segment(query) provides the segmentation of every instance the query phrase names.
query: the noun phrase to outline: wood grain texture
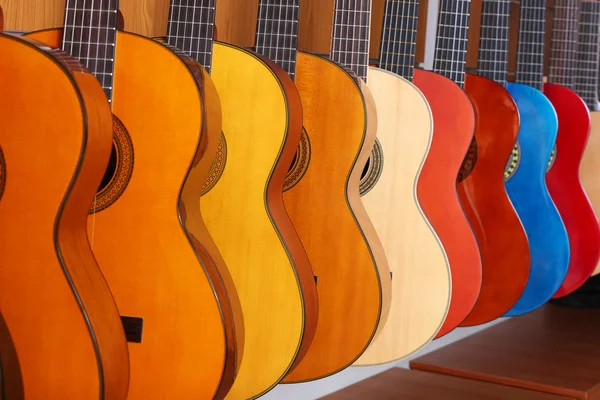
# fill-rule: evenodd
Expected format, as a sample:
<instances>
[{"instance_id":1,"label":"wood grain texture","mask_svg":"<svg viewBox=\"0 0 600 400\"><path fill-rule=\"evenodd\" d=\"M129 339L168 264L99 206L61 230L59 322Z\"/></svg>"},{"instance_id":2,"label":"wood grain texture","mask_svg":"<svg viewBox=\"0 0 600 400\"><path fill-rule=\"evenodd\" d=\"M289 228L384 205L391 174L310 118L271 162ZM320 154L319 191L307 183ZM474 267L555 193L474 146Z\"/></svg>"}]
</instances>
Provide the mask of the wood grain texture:
<instances>
[{"instance_id":1,"label":"wood grain texture","mask_svg":"<svg viewBox=\"0 0 600 400\"><path fill-rule=\"evenodd\" d=\"M143 343L130 343L131 370L130 399L145 399L151 397L213 397L222 379L227 350L221 310L210 281L182 226L178 209L181 190L200 143L202 128L201 98L194 78L182 60L161 44L139 36L118 32L114 79L113 112L125 125L132 140L135 156L133 175L124 193L113 205L90 217L88 227L93 249L122 315L144 318ZM37 37L55 45L60 45L61 32L57 30L38 32ZM171 71L167 76L158 71Z\"/></svg>"},{"instance_id":2,"label":"wood grain texture","mask_svg":"<svg viewBox=\"0 0 600 400\"><path fill-rule=\"evenodd\" d=\"M0 307L11 333L21 366L25 396L29 399L63 398L94 399L102 398L125 399L127 395L129 362L125 337L117 309L90 248L86 233L87 214L108 161L111 143L111 115L101 87L92 75L81 72L68 72L63 64L24 40L0 35L0 58L12 61L0 63L0 78L5 96L0 100L0 119L3 125L0 141L6 167L4 192L0 204L0 251L3 267L0 271ZM15 306L15 299L28 307ZM51 169L52 179L47 178Z\"/></svg>"},{"instance_id":3,"label":"wood grain texture","mask_svg":"<svg viewBox=\"0 0 600 400\"><path fill-rule=\"evenodd\" d=\"M62 26L64 22L65 8L65 0L0 0L0 5L3 9L5 14L5 29L29 31L48 28L53 28Z\"/></svg>"},{"instance_id":4,"label":"wood grain texture","mask_svg":"<svg viewBox=\"0 0 600 400\"><path fill-rule=\"evenodd\" d=\"M309 262L284 208L282 195L283 183L300 138L302 116L299 97L287 75L279 68L252 53L217 41L214 46L213 71L212 77L220 96L223 113L223 132L227 145L228 155L223 173L216 185L201 198L201 207L209 230L229 268L239 294L244 314L245 330L245 347L238 376L227 398L236 399L254 398L269 390L283 378L303 346L309 344L316 325L317 295Z\"/></svg>"},{"instance_id":5,"label":"wood grain texture","mask_svg":"<svg viewBox=\"0 0 600 400\"><path fill-rule=\"evenodd\" d=\"M297 59L296 85L301 96L304 114L304 126L310 141L311 155L307 171L297 184L283 194L285 205L307 252L318 283L319 301L319 317L316 335L306 356L285 378L285 383L317 379L335 373L351 364L363 352L375 333L378 325L383 323L389 302L389 270L380 244L360 199L359 190L360 174L375 140L375 132L371 123L376 123L376 115L372 108L368 93L364 94L353 78L339 66L323 58L300 52Z\"/></svg>"},{"instance_id":6,"label":"wood grain texture","mask_svg":"<svg viewBox=\"0 0 600 400\"><path fill-rule=\"evenodd\" d=\"M596 215L600 215L600 181L597 177L600 170L600 112L590 112L591 123L590 134L587 145L582 158L579 174L581 182L595 211ZM598 263L593 273L594 276L600 273L600 263Z\"/></svg>"},{"instance_id":7,"label":"wood grain texture","mask_svg":"<svg viewBox=\"0 0 600 400\"><path fill-rule=\"evenodd\" d=\"M368 85L374 96L378 111L378 125L377 138L383 149L383 170L377 183L362 199L384 247L393 276L392 283L393 298L388 319L382 331L354 365L366 365L384 363L403 358L417 351L431 341L442 326L450 303L451 285L450 271L444 250L417 203L416 186L421 167L428 152L433 129L431 112L427 102L419 90L409 82L390 72L370 67Z\"/></svg>"},{"instance_id":8,"label":"wood grain texture","mask_svg":"<svg viewBox=\"0 0 600 400\"><path fill-rule=\"evenodd\" d=\"M519 131L519 113L516 105L510 94L499 84L489 79L467 73L465 84L465 91L471 102L475 115L475 126L474 141L463 166L464 179L458 181L457 188L461 203L477 239L482 258L483 276L482 287L475 306L462 325L466 326L486 323L503 315L515 305L521 296L529 279L530 265L530 256L527 236L506 191L504 173Z\"/></svg>"},{"instance_id":9,"label":"wood grain texture","mask_svg":"<svg viewBox=\"0 0 600 400\"><path fill-rule=\"evenodd\" d=\"M466 95L454 82L440 75L430 72L416 69L414 83L422 91L429 103L432 112L434 129L431 147L422 169L417 185L417 194L420 205L441 241L449 261L452 278L452 297L449 311L438 336L444 335L454 329L465 319L472 309L478 297L482 280L482 270L481 257L476 239L459 201L456 186L456 178L472 138L474 129L474 116L472 107Z\"/></svg>"},{"instance_id":10,"label":"wood grain texture","mask_svg":"<svg viewBox=\"0 0 600 400\"><path fill-rule=\"evenodd\" d=\"M563 86L545 83L543 92L553 105L558 118L558 133L556 141L556 153L554 163L546 175L546 180L549 192L560 214L568 233L570 248L570 259L568 272L562 284L553 298L561 297L573 292L583 284L595 270L600 258L600 230L598 218L579 179L579 172L581 160L587 143L590 131L590 115L587 105L575 92Z\"/></svg>"},{"instance_id":11,"label":"wood grain texture","mask_svg":"<svg viewBox=\"0 0 600 400\"><path fill-rule=\"evenodd\" d=\"M592 309L578 309L547 305L527 315L509 319L457 342L411 361L411 368L511 386L580 399L596 400L600 396L600 380L598 374L600 367L600 358L598 354L600 347L600 338L597 333L600 328L600 311Z\"/></svg>"},{"instance_id":12,"label":"wood grain texture","mask_svg":"<svg viewBox=\"0 0 600 400\"><path fill-rule=\"evenodd\" d=\"M451 376L401 368L391 368L391 369L329 395L322 398L324 400L360 400L370 398L375 398L379 400L429 400L434 399L457 400L473 399L482 400L568 400L573 398L554 395L472 380L459 378Z\"/></svg>"}]
</instances>

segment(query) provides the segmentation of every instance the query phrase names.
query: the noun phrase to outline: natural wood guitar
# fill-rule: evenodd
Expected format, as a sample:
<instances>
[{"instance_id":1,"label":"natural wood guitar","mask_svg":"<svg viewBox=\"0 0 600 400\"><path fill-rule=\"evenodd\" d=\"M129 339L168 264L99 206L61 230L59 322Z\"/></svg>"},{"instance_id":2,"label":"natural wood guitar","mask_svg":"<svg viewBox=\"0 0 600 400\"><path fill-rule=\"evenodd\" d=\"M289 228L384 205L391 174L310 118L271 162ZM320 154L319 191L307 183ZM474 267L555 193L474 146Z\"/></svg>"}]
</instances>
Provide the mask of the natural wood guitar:
<instances>
[{"instance_id":1,"label":"natural wood guitar","mask_svg":"<svg viewBox=\"0 0 600 400\"><path fill-rule=\"evenodd\" d=\"M600 53L600 2L594 1L582 1L580 5L580 13L578 43L578 51L579 61L575 86L576 91L586 103L590 112L591 125L589 138L581 162L579 174L581 181L597 216L600 212L600 180L596 179L600 169L600 112L600 106L598 93L600 61L596 55ZM600 273L600 262L594 270L593 275Z\"/></svg>"},{"instance_id":2,"label":"natural wood guitar","mask_svg":"<svg viewBox=\"0 0 600 400\"><path fill-rule=\"evenodd\" d=\"M475 130L474 137L458 178L458 194L477 239L482 257L483 277L481 290L475 306L463 323L463 326L482 324L499 318L515 305L521 296L529 279L530 267L530 256L528 240L520 219L507 194L504 175L507 161L512 153L519 130L519 113L514 100L505 88L507 73L510 0L483 0L478 70L480 75L466 74L465 91L471 102L475 113Z\"/></svg>"},{"instance_id":3,"label":"natural wood guitar","mask_svg":"<svg viewBox=\"0 0 600 400\"><path fill-rule=\"evenodd\" d=\"M371 156L363 181L363 188L366 192L362 198L368 213L383 243L393 277L392 281L393 299L387 321L381 332L354 365L369 365L389 362L406 357L422 348L434 338L444 322L450 304L451 288L450 270L443 247L422 211L416 195L416 186L423 163L428 154L433 130L431 111L425 98L412 82L414 69L415 47L418 12L418 6L408 1L386 1L379 68L369 68L368 85L374 96L378 112L377 144Z\"/></svg>"},{"instance_id":4,"label":"natural wood guitar","mask_svg":"<svg viewBox=\"0 0 600 400\"><path fill-rule=\"evenodd\" d=\"M168 398L210 398L229 389L235 376L237 359L235 317L228 306L229 298L222 295L227 287L203 243L186 229L191 217L198 215L198 197L189 199L189 186L202 184L189 179L206 149L205 129L211 109L203 109L203 97L216 96L194 60L151 39L117 31L116 1L99 2L70 0L67 4L66 29L42 31L30 35L56 47L60 46L82 59L100 80L111 103L114 116L113 165L105 175L88 221L89 235L92 247L125 321L130 343L131 375L129 399ZM101 17L108 29L96 26Z\"/></svg>"},{"instance_id":5,"label":"natural wood guitar","mask_svg":"<svg viewBox=\"0 0 600 400\"><path fill-rule=\"evenodd\" d=\"M215 0L202 0L191 6L173 0L169 28L168 42L178 45L179 28L193 33L191 54L208 69L219 93L223 114L222 131L217 151L209 176L203 184L200 204L208 229L227 265L239 295L244 317L245 346L236 380L227 397L231 399L245 399L258 397L271 389L283 378L299 354L305 352L313 337L318 312L316 287L309 261L283 204L282 191L286 174L299 142L301 132L302 110L297 91L287 74L276 64L257 54L232 45L213 41ZM194 12L177 13L179 4Z\"/></svg>"},{"instance_id":6,"label":"natural wood guitar","mask_svg":"<svg viewBox=\"0 0 600 400\"><path fill-rule=\"evenodd\" d=\"M434 129L431 147L422 169L417 185L417 196L425 214L442 242L449 261L452 278L452 296L449 310L445 321L437 336L447 334L463 322L474 306L480 291L482 279L481 256L475 236L461 206L457 193L457 177L473 136L475 124L473 108L468 98L461 88L464 84L465 72L466 29L459 29L454 26L442 27L447 20L456 21L456 9L469 10L468 1L458 0L458 6L453 0L443 0L440 5L440 14L438 22L438 30L443 31L437 40L434 66L434 72L415 70L414 83L423 93L428 101L432 111ZM461 47L453 46L456 41ZM453 40L445 40L446 36Z\"/></svg>"},{"instance_id":7,"label":"natural wood guitar","mask_svg":"<svg viewBox=\"0 0 600 400\"><path fill-rule=\"evenodd\" d=\"M0 99L0 223L0 309L10 332L21 369L23 389L27 399L126 399L129 379L129 362L126 339L116 306L92 252L86 233L86 217L108 161L111 142L111 114L100 85L78 62L59 50L53 50L32 41L0 34L0 79L3 95ZM16 361L2 356L3 386L19 384L14 381L17 372L3 363ZM0 348L7 349L7 337L3 334Z\"/></svg>"},{"instance_id":8,"label":"natural wood guitar","mask_svg":"<svg viewBox=\"0 0 600 400\"><path fill-rule=\"evenodd\" d=\"M590 132L590 118L589 111L585 103L574 91L576 77L571 67L577 63L577 45L579 0L557 0L555 5L554 26L549 83L544 85L543 91L555 108L558 119L558 131L554 161L546 176L549 191L559 211L568 233L570 246L570 260L567 275L554 297L562 297L576 290L589 278L596 268L600 255L600 232L599 221L579 179L579 168Z\"/></svg>"},{"instance_id":9,"label":"natural wood guitar","mask_svg":"<svg viewBox=\"0 0 600 400\"><path fill-rule=\"evenodd\" d=\"M391 299L391 287L389 267L380 241L360 198L360 177L375 141L377 117L373 98L365 83L356 77L366 78L368 67L368 45L352 56L346 44L351 41L368 42L370 1L354 2L335 1L336 15L331 60L301 52L297 57L296 83L301 97L304 114L304 134L298 152L298 160L288 178L284 199L288 211L308 253L317 282L319 297L319 317L316 335L308 352L301 361L283 380L288 383L314 380L336 373L350 365L363 353L379 328L384 326ZM352 21L356 27L352 30L341 30L342 21ZM297 21L299 14L288 15L288 20ZM338 63L346 61L347 70ZM299 5L297 0L287 4Z\"/></svg>"}]
</instances>

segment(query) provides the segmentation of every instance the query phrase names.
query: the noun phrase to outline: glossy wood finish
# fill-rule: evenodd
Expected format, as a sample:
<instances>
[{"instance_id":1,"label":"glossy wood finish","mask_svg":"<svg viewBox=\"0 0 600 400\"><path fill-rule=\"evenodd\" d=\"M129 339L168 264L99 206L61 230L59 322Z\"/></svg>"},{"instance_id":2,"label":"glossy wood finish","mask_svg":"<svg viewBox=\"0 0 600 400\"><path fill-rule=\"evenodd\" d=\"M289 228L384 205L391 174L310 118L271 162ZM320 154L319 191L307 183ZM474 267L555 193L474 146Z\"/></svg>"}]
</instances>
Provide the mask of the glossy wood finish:
<instances>
[{"instance_id":1,"label":"glossy wood finish","mask_svg":"<svg viewBox=\"0 0 600 400\"><path fill-rule=\"evenodd\" d=\"M413 84L397 75L379 68L369 68L368 85L372 92L377 106L378 126L377 137L383 151L383 169L377 184L361 198L384 246L392 275L393 300L387 322L377 337L354 365L368 365L384 363L401 359L421 349L435 337L445 319L450 304L451 288L451 276L444 249L425 217L417 200L416 187L423 162L428 155L433 128L431 111L423 95Z\"/></svg>"},{"instance_id":2,"label":"glossy wood finish","mask_svg":"<svg viewBox=\"0 0 600 400\"><path fill-rule=\"evenodd\" d=\"M203 120L201 97L195 79L183 61L171 51L155 41L131 34L119 32L117 38L114 79L113 112L124 124L132 140L135 157L133 174L124 193L113 205L89 217L88 228L94 252L112 291L121 315L144 318L143 342L139 344L131 343L129 349L131 360L131 380L129 399L144 399L157 396L172 397L212 397L220 386L228 362L235 362L235 357L229 354L223 325L225 316L197 253L185 232L179 209L180 193L200 145ZM32 36L52 45L60 45L61 34L59 30L35 32ZM167 76L157 71L171 71Z\"/></svg>"},{"instance_id":3,"label":"glossy wood finish","mask_svg":"<svg viewBox=\"0 0 600 400\"><path fill-rule=\"evenodd\" d=\"M456 186L456 178L472 138L475 125L473 110L469 100L462 90L452 81L438 74L421 70L415 70L414 83L424 94L432 111L434 129L431 147L417 183L417 196L425 215L433 227L446 251L452 276L452 297L447 317L441 329L438 333L438 337L448 333L462 323L472 309L477 299L482 284L482 269L481 258L475 237L459 201Z\"/></svg>"},{"instance_id":4,"label":"glossy wood finish","mask_svg":"<svg viewBox=\"0 0 600 400\"><path fill-rule=\"evenodd\" d=\"M566 400L570 398L527 390L472 380L459 378L451 376L401 368L391 368L391 369L329 395L322 398L324 400L361 400L369 398L375 398L379 400L429 400L434 399L457 400L475 399L480 400Z\"/></svg>"},{"instance_id":5,"label":"glossy wood finish","mask_svg":"<svg viewBox=\"0 0 600 400\"><path fill-rule=\"evenodd\" d=\"M595 211L596 215L600 215L600 180L597 179L597 175L600 170L600 154L597 153L600 149L600 112L596 111L591 111L590 116L591 122L590 133L587 145L582 158L579 176L583 186ZM592 274L596 275L600 273L600 261Z\"/></svg>"},{"instance_id":6,"label":"glossy wood finish","mask_svg":"<svg viewBox=\"0 0 600 400\"><path fill-rule=\"evenodd\" d=\"M532 313L505 321L455 343L411 361L411 368L506 385L580 399L597 400L600 396L600 380L597 372L600 368L600 338L597 333L600 328L600 310L570 308L547 305Z\"/></svg>"},{"instance_id":7,"label":"glossy wood finish","mask_svg":"<svg viewBox=\"0 0 600 400\"><path fill-rule=\"evenodd\" d=\"M0 63L0 76L4 95L0 100L0 118L4 127L0 132L0 144L6 169L2 175L6 179L0 205L0 254L2 267L0 271L0 308L11 333L21 368L26 399L68 398L87 399L125 399L127 395L129 362L125 337L117 309L90 247L86 234L87 213L108 162L111 142L111 115L102 90L94 77L84 72L76 62L55 52L61 61L51 57L43 50L23 40L0 34L0 59L13 61ZM67 62L72 71L68 71L63 62ZM47 179L50 170L53 179Z\"/></svg>"},{"instance_id":8,"label":"glossy wood finish","mask_svg":"<svg viewBox=\"0 0 600 400\"><path fill-rule=\"evenodd\" d=\"M285 210L281 193L285 176L297 148L301 132L302 114L298 94L288 76L272 62L268 62L255 54L217 41L214 46L212 77L220 96L223 113L223 133L226 139L228 155L223 173L216 185L201 198L201 206L208 228L228 266L241 300L245 325L245 348L238 375L228 398L235 399L254 398L269 390L284 377L299 352L305 337L309 338L315 327L305 324L309 321L304 312L316 315L317 301L313 275L306 254Z\"/></svg>"},{"instance_id":9,"label":"glossy wood finish","mask_svg":"<svg viewBox=\"0 0 600 400\"><path fill-rule=\"evenodd\" d=\"M554 164L546 176L549 192L559 211L567 231L570 245L570 259L569 268L564 281L556 293L554 297L562 297L572 292L581 286L594 271L600 257L600 230L597 217L579 179L579 167L590 132L590 120L589 111L583 100L573 91L562 86L547 83L544 87L544 93L552 103L556 111L558 119L558 132L556 144L556 158Z\"/></svg>"},{"instance_id":10,"label":"glossy wood finish","mask_svg":"<svg viewBox=\"0 0 600 400\"><path fill-rule=\"evenodd\" d=\"M457 189L461 203L477 239L482 258L483 278L481 290L473 310L461 325L466 326L482 324L493 320L501 316L514 306L521 296L529 278L530 266L529 246L526 234L505 189L504 174L507 161L511 155L517 137L519 126L519 116L516 104L504 87L492 80L479 76L467 74L465 84L465 91L471 102L475 115L475 126L474 141L463 167L464 180L459 179Z\"/></svg>"},{"instance_id":11,"label":"glossy wood finish","mask_svg":"<svg viewBox=\"0 0 600 400\"><path fill-rule=\"evenodd\" d=\"M550 299L562 282L567 271L569 260L569 244L567 234L561 218L548 192L545 177L547 167L555 140L557 129L556 113L547 98L539 91L531 86L512 83L507 83L507 89L517 104L520 116L520 128L518 136L519 150L519 161L514 175L507 180L506 185L507 191L520 217L529 241L531 260L530 276L524 291L517 303L506 314L512 316L530 312L541 306Z\"/></svg>"},{"instance_id":12,"label":"glossy wood finish","mask_svg":"<svg viewBox=\"0 0 600 400\"><path fill-rule=\"evenodd\" d=\"M359 85L345 70L328 60L305 53L298 53L296 85L301 97L304 114L304 127L309 137L311 148L311 157L308 169L297 185L284 193L284 202L311 260L319 294L319 318L317 332L309 350L303 359L286 377L285 382L294 382L312 380L335 373L349 365L363 352L375 333L380 321L384 321L390 302L389 271L386 264L378 262L385 257L382 248L367 244L365 237L377 237L360 199L359 190L360 173L375 139L376 117L370 93ZM329 206L306 208L313 203L305 199L319 197Z\"/></svg>"}]
</instances>

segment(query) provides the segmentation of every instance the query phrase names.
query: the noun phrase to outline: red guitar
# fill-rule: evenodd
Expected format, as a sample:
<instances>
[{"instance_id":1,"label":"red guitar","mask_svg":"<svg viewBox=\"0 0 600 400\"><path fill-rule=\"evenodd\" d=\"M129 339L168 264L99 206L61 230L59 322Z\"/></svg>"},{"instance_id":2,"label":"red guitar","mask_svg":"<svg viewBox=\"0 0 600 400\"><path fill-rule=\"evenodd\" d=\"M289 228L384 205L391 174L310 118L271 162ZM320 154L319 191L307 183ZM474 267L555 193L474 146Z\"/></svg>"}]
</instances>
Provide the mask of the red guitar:
<instances>
[{"instance_id":1,"label":"red guitar","mask_svg":"<svg viewBox=\"0 0 600 400\"><path fill-rule=\"evenodd\" d=\"M574 91L576 75L573 70L577 60L577 45L579 0L556 0L554 16L554 30L552 40L551 65L548 84L544 85L544 93L552 103L557 113L559 126L554 158L551 162L546 178L549 191L561 215L569 237L570 249L570 262L566 278L554 298L565 296L580 287L593 273L600 257L600 231L597 217L579 179L579 168L589 135L591 123L589 111L585 103Z\"/></svg>"},{"instance_id":2,"label":"red guitar","mask_svg":"<svg viewBox=\"0 0 600 400\"><path fill-rule=\"evenodd\" d=\"M474 115L472 106L465 93L461 90L464 85L468 19L457 18L456 10L470 10L469 0L441 0L434 68L435 73L421 70L414 70L414 83L422 92L428 100L432 113L434 124L434 129L431 147L417 183L417 197L424 212L440 239L448 257L452 276L452 297L446 320L438 334L438 337L451 331L463 321L472 309L478 297L482 280L482 268L480 252L475 237L459 201L456 186L456 178L473 137L474 127Z\"/></svg>"}]
</instances>

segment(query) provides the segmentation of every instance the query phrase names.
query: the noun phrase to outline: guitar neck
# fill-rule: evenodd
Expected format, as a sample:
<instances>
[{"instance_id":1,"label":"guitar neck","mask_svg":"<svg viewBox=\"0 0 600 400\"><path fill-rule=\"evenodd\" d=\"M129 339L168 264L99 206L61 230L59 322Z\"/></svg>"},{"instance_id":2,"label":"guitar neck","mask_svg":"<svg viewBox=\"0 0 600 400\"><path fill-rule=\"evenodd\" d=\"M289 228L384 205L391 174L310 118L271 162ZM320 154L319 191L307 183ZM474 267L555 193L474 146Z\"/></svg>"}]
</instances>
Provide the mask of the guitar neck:
<instances>
[{"instance_id":1,"label":"guitar neck","mask_svg":"<svg viewBox=\"0 0 600 400\"><path fill-rule=\"evenodd\" d=\"M517 57L517 61L516 82L528 85L541 90L543 86L545 25L546 4L546 0L521 0L521 12L519 26L519 33Z\"/></svg>"},{"instance_id":2,"label":"guitar neck","mask_svg":"<svg viewBox=\"0 0 600 400\"><path fill-rule=\"evenodd\" d=\"M483 0L482 7L480 39L478 66L478 73L503 85L507 83L508 53L509 30L510 18L510 0Z\"/></svg>"},{"instance_id":3,"label":"guitar neck","mask_svg":"<svg viewBox=\"0 0 600 400\"><path fill-rule=\"evenodd\" d=\"M75 57L93 73L100 82L110 102L112 98L113 79L116 36L118 20L118 0L105 0L101 1L87 0L67 0L62 47L64 51Z\"/></svg>"},{"instance_id":4,"label":"guitar neck","mask_svg":"<svg viewBox=\"0 0 600 400\"><path fill-rule=\"evenodd\" d=\"M199 63L210 73L212 65L212 55L214 35L215 17L215 4L216 0L171 0L167 32L167 43L183 51Z\"/></svg>"},{"instance_id":5,"label":"guitar neck","mask_svg":"<svg viewBox=\"0 0 600 400\"><path fill-rule=\"evenodd\" d=\"M461 88L464 87L466 55L470 12L470 0L441 0L440 9L438 20L438 28L434 64L434 71L451 79L458 84Z\"/></svg>"},{"instance_id":6,"label":"guitar neck","mask_svg":"<svg viewBox=\"0 0 600 400\"><path fill-rule=\"evenodd\" d=\"M419 0L387 0L385 4L385 10L381 46L379 67L395 73L410 81L413 79L414 71L419 5Z\"/></svg>"},{"instance_id":7,"label":"guitar neck","mask_svg":"<svg viewBox=\"0 0 600 400\"><path fill-rule=\"evenodd\" d=\"M577 43L579 16L579 4L580 0L556 0L554 8L553 29L549 78L549 82L565 86L574 90L575 84L575 69L578 57L577 52Z\"/></svg>"},{"instance_id":8,"label":"guitar neck","mask_svg":"<svg viewBox=\"0 0 600 400\"><path fill-rule=\"evenodd\" d=\"M586 103L590 110L596 111L599 109L598 104L598 86L599 82L598 75L600 67L599 56L600 58L600 2L596 1L591 2L585 1L581 3L579 24L578 45L578 59L576 75L575 90Z\"/></svg>"},{"instance_id":9,"label":"guitar neck","mask_svg":"<svg viewBox=\"0 0 600 400\"><path fill-rule=\"evenodd\" d=\"M298 41L299 4L301 0L260 0L259 5L255 50L275 62L280 66L289 74L292 79L295 79Z\"/></svg>"},{"instance_id":10,"label":"guitar neck","mask_svg":"<svg viewBox=\"0 0 600 400\"><path fill-rule=\"evenodd\" d=\"M366 81L368 72L370 29L371 17L371 0L335 0L335 13L334 17L331 59L336 62L349 68L359 77Z\"/></svg>"}]
</instances>

